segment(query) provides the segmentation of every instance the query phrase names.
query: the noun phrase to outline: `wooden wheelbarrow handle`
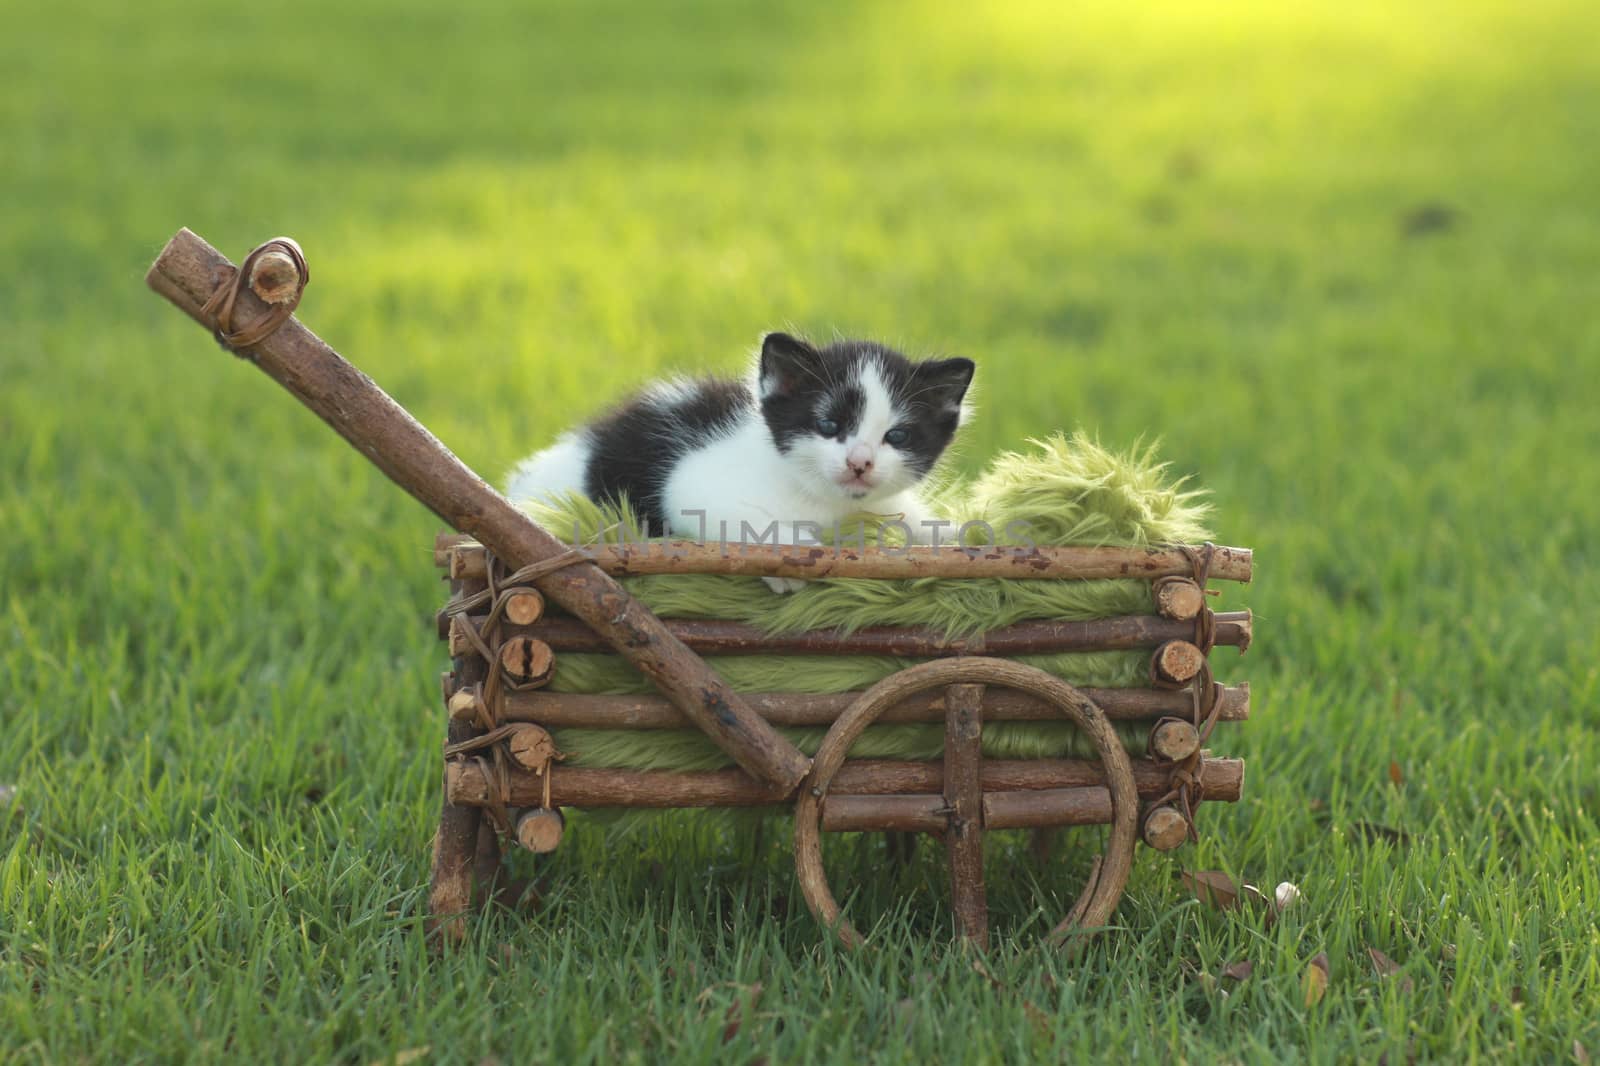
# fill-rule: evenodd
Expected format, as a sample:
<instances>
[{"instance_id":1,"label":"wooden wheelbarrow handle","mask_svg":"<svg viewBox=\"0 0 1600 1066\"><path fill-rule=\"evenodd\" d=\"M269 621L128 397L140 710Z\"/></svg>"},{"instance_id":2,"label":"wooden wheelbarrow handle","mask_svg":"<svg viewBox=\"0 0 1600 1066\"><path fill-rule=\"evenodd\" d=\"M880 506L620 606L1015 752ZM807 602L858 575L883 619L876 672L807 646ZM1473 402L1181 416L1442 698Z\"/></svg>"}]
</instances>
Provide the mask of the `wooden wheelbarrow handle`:
<instances>
[{"instance_id":1,"label":"wooden wheelbarrow handle","mask_svg":"<svg viewBox=\"0 0 1600 1066\"><path fill-rule=\"evenodd\" d=\"M292 316L271 333L240 352L322 418L388 476L455 529L473 536L514 569L554 558L569 549L489 486L377 385ZM658 618L591 562L575 562L535 580L542 593L587 623L650 679L681 711L748 772L763 781L791 791L809 770L809 760L751 709L701 658L668 631ZM187 227L172 237L145 276L150 287L210 330L217 325L205 308L215 293L236 276L233 264ZM250 284L241 286L229 309L233 336L252 336L253 325L275 314L260 293L282 302L291 285L253 270Z\"/></svg>"}]
</instances>

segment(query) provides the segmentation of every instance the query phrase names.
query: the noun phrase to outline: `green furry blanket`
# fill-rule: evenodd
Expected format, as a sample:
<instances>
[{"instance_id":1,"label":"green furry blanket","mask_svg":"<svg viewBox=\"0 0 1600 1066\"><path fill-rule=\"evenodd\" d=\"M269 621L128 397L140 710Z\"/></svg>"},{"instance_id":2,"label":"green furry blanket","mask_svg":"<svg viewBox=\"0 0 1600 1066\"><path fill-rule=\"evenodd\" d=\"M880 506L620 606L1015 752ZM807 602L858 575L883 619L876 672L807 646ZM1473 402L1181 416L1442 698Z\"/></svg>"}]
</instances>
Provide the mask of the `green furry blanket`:
<instances>
[{"instance_id":1,"label":"green furry blanket","mask_svg":"<svg viewBox=\"0 0 1600 1066\"><path fill-rule=\"evenodd\" d=\"M1142 580L1051 581L986 579L820 580L781 597L756 578L717 575L635 576L622 581L629 591L662 617L720 619L754 624L774 633L834 628L846 632L870 625L929 625L954 637L1030 619L1084 619L1151 612L1150 585ZM1040 545L1142 545L1204 541L1209 505L1169 475L1150 447L1117 454L1079 434L1033 442L1033 451L1000 454L975 481L946 483L936 494L935 511L957 523L984 521L1005 544L1007 529ZM826 693L862 689L918 660L878 656L756 656L708 657L711 664L736 690ZM696 731L614 731L565 729L554 738L571 765L683 770L721 768L732 762ZM1020 659L1083 687L1130 687L1144 682L1149 656L1139 651L1024 656ZM524 504L529 513L558 536L615 540L623 528L637 542L641 530L628 509L573 496L558 505ZM999 723L984 729L985 756L1027 758L1089 753L1089 746L1074 727L1063 723ZM625 660L606 654L562 654L549 688L555 692L642 693L651 687ZM874 726L851 750L858 757L932 759L942 754L942 725ZM786 728L783 732L809 754L815 751L825 730ZM1125 727L1122 739L1133 749L1143 749L1148 725Z\"/></svg>"}]
</instances>

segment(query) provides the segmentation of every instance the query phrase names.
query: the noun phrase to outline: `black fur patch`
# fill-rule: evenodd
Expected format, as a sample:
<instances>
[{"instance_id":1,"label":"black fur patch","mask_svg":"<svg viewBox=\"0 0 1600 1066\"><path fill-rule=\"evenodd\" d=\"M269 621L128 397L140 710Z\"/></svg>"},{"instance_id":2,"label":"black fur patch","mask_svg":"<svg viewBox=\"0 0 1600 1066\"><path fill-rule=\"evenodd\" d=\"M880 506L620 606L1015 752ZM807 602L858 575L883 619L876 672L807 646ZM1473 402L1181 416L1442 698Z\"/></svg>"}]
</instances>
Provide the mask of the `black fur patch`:
<instances>
[{"instance_id":1,"label":"black fur patch","mask_svg":"<svg viewBox=\"0 0 1600 1066\"><path fill-rule=\"evenodd\" d=\"M859 384L864 366L875 367L891 397L891 404L900 417L896 424L909 432L908 441L898 449L918 475L928 473L950 442L959 424L960 406L975 369L971 360L959 358L914 362L889 347L869 341L843 341L819 348L780 332L765 337L761 357L762 411L778 449L785 452L798 440L817 433L817 419L828 418L839 424L839 440L857 430L865 399Z\"/></svg>"},{"instance_id":2,"label":"black fur patch","mask_svg":"<svg viewBox=\"0 0 1600 1066\"><path fill-rule=\"evenodd\" d=\"M895 409L903 414L897 424L908 431L908 440L899 450L905 457L907 464L921 476L926 476L952 439L959 425L961 404L975 371L972 360L958 357L910 364L910 376L890 386L895 398Z\"/></svg>"},{"instance_id":3,"label":"black fur patch","mask_svg":"<svg viewBox=\"0 0 1600 1066\"><path fill-rule=\"evenodd\" d=\"M741 419L753 412L754 398L745 383L715 378L684 383L681 391L666 392L651 390L640 394L590 425L585 435L592 448L585 476L585 493L595 500L613 501L625 495L651 535L664 535L668 527L661 497L667 479L682 456L730 434Z\"/></svg>"}]
</instances>

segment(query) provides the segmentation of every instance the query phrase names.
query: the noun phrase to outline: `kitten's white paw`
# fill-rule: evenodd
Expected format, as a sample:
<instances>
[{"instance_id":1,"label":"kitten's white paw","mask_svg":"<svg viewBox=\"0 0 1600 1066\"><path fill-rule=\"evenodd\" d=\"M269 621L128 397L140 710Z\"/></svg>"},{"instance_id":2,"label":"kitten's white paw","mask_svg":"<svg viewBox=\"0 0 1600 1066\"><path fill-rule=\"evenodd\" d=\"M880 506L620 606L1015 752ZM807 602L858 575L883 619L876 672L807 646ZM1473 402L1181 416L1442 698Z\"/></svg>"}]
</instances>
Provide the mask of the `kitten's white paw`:
<instances>
[{"instance_id":1,"label":"kitten's white paw","mask_svg":"<svg viewBox=\"0 0 1600 1066\"><path fill-rule=\"evenodd\" d=\"M803 579L795 579L779 577L766 577L762 579L776 594L782 594L799 590L808 583Z\"/></svg>"}]
</instances>

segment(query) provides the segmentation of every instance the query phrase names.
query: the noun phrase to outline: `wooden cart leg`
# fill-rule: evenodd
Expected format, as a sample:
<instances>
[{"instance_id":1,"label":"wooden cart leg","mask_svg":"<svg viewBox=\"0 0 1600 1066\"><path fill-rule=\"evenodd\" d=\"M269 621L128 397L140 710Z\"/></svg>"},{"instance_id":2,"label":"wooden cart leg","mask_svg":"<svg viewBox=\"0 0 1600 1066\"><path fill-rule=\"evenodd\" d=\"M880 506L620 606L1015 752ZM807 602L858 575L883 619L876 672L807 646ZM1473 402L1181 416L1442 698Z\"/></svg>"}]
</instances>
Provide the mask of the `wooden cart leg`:
<instances>
[{"instance_id":1,"label":"wooden cart leg","mask_svg":"<svg viewBox=\"0 0 1600 1066\"><path fill-rule=\"evenodd\" d=\"M435 838L429 902L429 932L437 947L459 944L466 935L466 921L473 904L474 869L479 849L479 832L484 823L482 808L451 805L446 798L442 803L439 827ZM469 739L476 731L468 724L451 722L448 735L451 743Z\"/></svg>"},{"instance_id":2,"label":"wooden cart leg","mask_svg":"<svg viewBox=\"0 0 1600 1066\"><path fill-rule=\"evenodd\" d=\"M950 824L945 836L952 886L952 902L960 935L984 951L988 946L987 904L985 887L982 812L982 791L980 777L983 685L955 684L945 689L946 719L944 793Z\"/></svg>"},{"instance_id":3,"label":"wooden cart leg","mask_svg":"<svg viewBox=\"0 0 1600 1066\"><path fill-rule=\"evenodd\" d=\"M484 897L474 898L474 881L480 867L488 868L480 836L480 831L493 837L495 829L487 823L481 808L453 806L446 796L442 801L439 827L435 839L429 899L428 935L436 948L460 943L466 937L468 916L476 903L481 904ZM467 687L484 682L488 665L475 654L454 657L452 669L458 686ZM447 728L447 744L461 743L481 733L478 723L450 719ZM488 587L483 579L458 577L451 580L452 597L465 597ZM498 840L492 842L494 865L499 866Z\"/></svg>"},{"instance_id":4,"label":"wooden cart leg","mask_svg":"<svg viewBox=\"0 0 1600 1066\"><path fill-rule=\"evenodd\" d=\"M502 852L499 834L486 818L480 816L473 867L473 909L480 910L496 900L499 890L503 887L505 868L502 861Z\"/></svg>"}]
</instances>

